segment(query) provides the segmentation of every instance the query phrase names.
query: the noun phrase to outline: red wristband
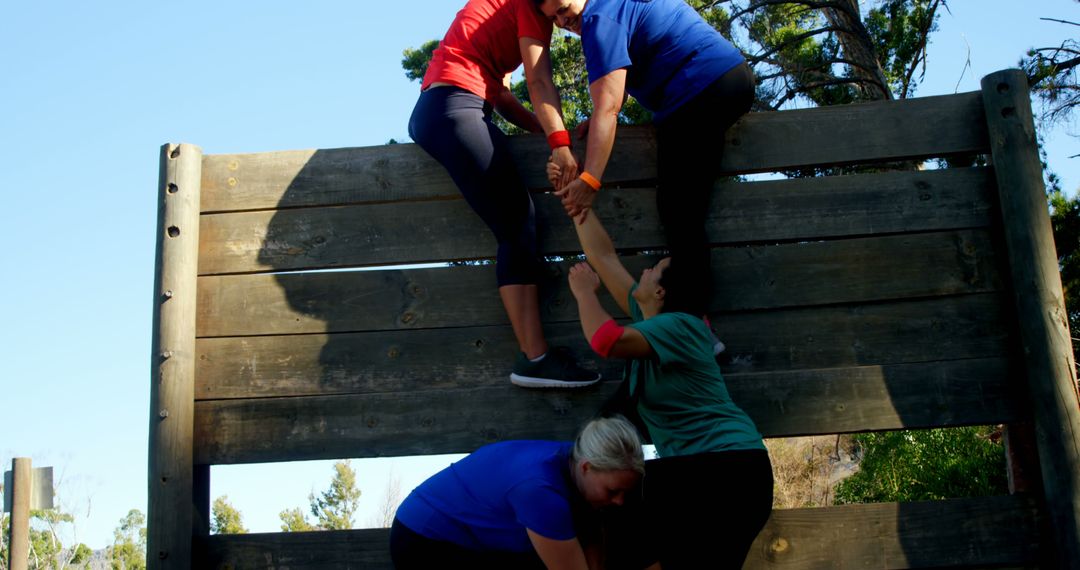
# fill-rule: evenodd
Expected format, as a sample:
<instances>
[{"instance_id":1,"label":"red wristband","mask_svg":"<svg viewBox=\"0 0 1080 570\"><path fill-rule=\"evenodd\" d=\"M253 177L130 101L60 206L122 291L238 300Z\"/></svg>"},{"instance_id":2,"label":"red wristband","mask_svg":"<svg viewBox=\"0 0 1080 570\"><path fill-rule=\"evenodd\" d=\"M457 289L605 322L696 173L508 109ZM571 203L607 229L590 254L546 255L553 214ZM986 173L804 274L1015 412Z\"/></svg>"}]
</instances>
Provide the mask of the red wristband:
<instances>
[{"instance_id":1,"label":"red wristband","mask_svg":"<svg viewBox=\"0 0 1080 570\"><path fill-rule=\"evenodd\" d=\"M551 149L554 150L561 147L571 147L571 140L569 131L565 130L559 130L561 131L556 131L547 136L547 141Z\"/></svg>"},{"instance_id":2,"label":"red wristband","mask_svg":"<svg viewBox=\"0 0 1080 570\"><path fill-rule=\"evenodd\" d=\"M601 325L590 340L590 345L596 353L603 357L607 358L616 343L621 337L624 331L624 327L618 325L614 319L610 319Z\"/></svg>"},{"instance_id":3,"label":"red wristband","mask_svg":"<svg viewBox=\"0 0 1080 570\"><path fill-rule=\"evenodd\" d=\"M595 191L599 190L601 186L601 182L596 178L586 171L583 171L579 176L581 179L583 181Z\"/></svg>"}]
</instances>

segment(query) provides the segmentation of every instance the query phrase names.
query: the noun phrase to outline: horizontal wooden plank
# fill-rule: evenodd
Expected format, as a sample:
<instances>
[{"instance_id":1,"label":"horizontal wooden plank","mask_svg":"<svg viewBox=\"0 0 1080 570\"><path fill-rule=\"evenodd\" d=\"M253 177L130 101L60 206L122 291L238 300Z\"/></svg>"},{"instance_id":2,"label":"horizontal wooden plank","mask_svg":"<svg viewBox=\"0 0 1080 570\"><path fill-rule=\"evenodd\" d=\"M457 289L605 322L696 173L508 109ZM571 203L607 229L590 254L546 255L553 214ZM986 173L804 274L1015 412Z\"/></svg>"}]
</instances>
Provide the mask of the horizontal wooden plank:
<instances>
[{"instance_id":1,"label":"horizontal wooden plank","mask_svg":"<svg viewBox=\"0 0 1080 570\"><path fill-rule=\"evenodd\" d=\"M728 131L721 168L732 174L871 161L880 161L987 151L988 143L980 93L969 93L886 102L865 103L748 115ZM214 212L406 200L437 199L456 195L455 188L442 167L412 143L374 147L205 156L202 171L202 212ZM656 142L652 127L620 127L610 163L605 170L605 183L617 184L656 178ZM511 149L525 184L531 188L547 187L543 169L549 150L540 135L511 136Z\"/></svg>"},{"instance_id":2,"label":"horizontal wooden plank","mask_svg":"<svg viewBox=\"0 0 1080 570\"><path fill-rule=\"evenodd\" d=\"M505 381L518 346L508 326L300 335L210 338L196 341L196 399L245 398L406 391L440 388L467 388L497 385ZM714 315L713 324L727 346L725 373L754 373L990 357L1005 355L1008 331L1001 321L1000 296L975 295L850 307L832 306L823 308ZM573 347L587 365L603 371L606 378L619 378L619 363L595 364L576 322L548 324L545 332L552 345Z\"/></svg>"},{"instance_id":3,"label":"horizontal wooden plank","mask_svg":"<svg viewBox=\"0 0 1080 570\"><path fill-rule=\"evenodd\" d=\"M493 265L417 269L200 277L198 282L197 333L199 337L336 332L495 325L508 323L496 287ZM1000 278L991 238L984 230L961 231L713 250L714 291L710 309L715 313L760 309L874 301L992 291L1000 288ZM572 261L549 265L550 275L540 288L542 317L547 323L576 320L577 310L565 277ZM656 262L656 256L624 256L628 268L634 275ZM609 313L622 315L605 293Z\"/></svg>"},{"instance_id":4,"label":"horizontal wooden plank","mask_svg":"<svg viewBox=\"0 0 1080 570\"><path fill-rule=\"evenodd\" d=\"M1037 564L1039 557L1039 534L1037 508L1033 499L1022 496L1003 496L916 503L888 503L777 511L752 547L743 569L788 568L930 568Z\"/></svg>"},{"instance_id":5,"label":"horizontal wooden plank","mask_svg":"<svg viewBox=\"0 0 1080 570\"><path fill-rule=\"evenodd\" d=\"M749 114L727 133L722 169L729 173L765 172L803 167L886 161L971 153L989 152L989 141L980 92L970 92L961 94L823 107L795 111Z\"/></svg>"},{"instance_id":6,"label":"horizontal wooden plank","mask_svg":"<svg viewBox=\"0 0 1080 570\"><path fill-rule=\"evenodd\" d=\"M265 570L269 568L280 568L293 570L394 570L389 551L389 529L366 529L310 532L237 534L211 535L206 542L206 561L201 567L223 570Z\"/></svg>"},{"instance_id":7,"label":"horizontal wooden plank","mask_svg":"<svg viewBox=\"0 0 1080 570\"><path fill-rule=\"evenodd\" d=\"M367 147L240 154L206 155L203 160L202 181L202 212L214 212L403 201L434 200L459 197L459 193L443 167L414 143ZM654 133L651 128L625 128L619 130L608 169L610 182L646 180L655 177L656 169ZM544 137L539 135L522 135L509 138L510 150L516 161L524 183L531 188L545 188L547 184L544 168L550 151Z\"/></svg>"},{"instance_id":8,"label":"horizontal wooden plank","mask_svg":"<svg viewBox=\"0 0 1080 570\"><path fill-rule=\"evenodd\" d=\"M488 229L462 199L450 200L207 215L201 216L199 271L201 275L335 268L491 257L496 244ZM711 243L720 245L791 240L813 240L825 238L988 226L993 193L992 173L985 168L884 173L807 179L719 184L706 222ZM602 192L596 208L620 249L661 248L665 242L655 207L655 190L630 188ZM535 196L541 252L555 254L581 251L574 230L556 197L544 194Z\"/></svg>"},{"instance_id":9,"label":"horizontal wooden plank","mask_svg":"<svg viewBox=\"0 0 1080 570\"><path fill-rule=\"evenodd\" d=\"M196 463L223 464L454 453L464 453L495 441L511 439L573 439L576 428L594 414L615 389L617 380L579 391L530 391L511 386L504 373L480 387L439 389L446 380L436 375L428 389L408 390L409 384L392 386L399 392L302 397L196 401L195 435ZM765 437L783 437L892 429L1006 423L1021 417L1016 407L1017 392L1006 360L994 358L952 361L751 374L735 373L725 376L733 398L753 419Z\"/></svg>"},{"instance_id":10,"label":"horizontal wooden plank","mask_svg":"<svg viewBox=\"0 0 1080 570\"><path fill-rule=\"evenodd\" d=\"M1008 496L911 503L886 503L775 511L749 552L744 570L783 568L789 570L833 568L877 570L884 568L988 567L1037 565L1039 559L1037 511L1033 500L1024 496ZM391 569L387 529L362 530L301 533L277 533L211 536L208 541L209 567L234 570L273 568L343 570L352 568Z\"/></svg>"},{"instance_id":11,"label":"horizontal wooden plank","mask_svg":"<svg viewBox=\"0 0 1080 570\"><path fill-rule=\"evenodd\" d=\"M818 239L836 237L929 231L988 226L996 203L993 168L961 168L956 169L913 171L763 181L750 183L730 181L717 184L711 203L710 238L716 244ZM605 220L609 215L606 210L600 210Z\"/></svg>"}]
</instances>

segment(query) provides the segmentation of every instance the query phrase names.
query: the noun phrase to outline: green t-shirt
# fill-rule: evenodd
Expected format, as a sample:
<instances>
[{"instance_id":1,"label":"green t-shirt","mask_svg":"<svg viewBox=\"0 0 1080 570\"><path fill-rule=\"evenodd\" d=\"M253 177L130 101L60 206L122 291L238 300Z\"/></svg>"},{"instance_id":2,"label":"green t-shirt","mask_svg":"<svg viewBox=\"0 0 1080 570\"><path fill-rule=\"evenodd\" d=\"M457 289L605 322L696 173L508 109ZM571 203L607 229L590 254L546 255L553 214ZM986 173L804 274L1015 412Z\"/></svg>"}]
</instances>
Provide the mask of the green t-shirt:
<instances>
[{"instance_id":1,"label":"green t-shirt","mask_svg":"<svg viewBox=\"0 0 1080 570\"><path fill-rule=\"evenodd\" d=\"M712 351L714 340L703 320L685 313L662 313L646 320L632 294L637 287L636 283L628 296L628 304L634 323L629 325L643 334L656 354L655 358L631 360L628 366L631 393L639 394L638 411L647 428L660 457L677 456L722 451L765 449L762 437L750 417L732 401Z\"/></svg>"}]
</instances>

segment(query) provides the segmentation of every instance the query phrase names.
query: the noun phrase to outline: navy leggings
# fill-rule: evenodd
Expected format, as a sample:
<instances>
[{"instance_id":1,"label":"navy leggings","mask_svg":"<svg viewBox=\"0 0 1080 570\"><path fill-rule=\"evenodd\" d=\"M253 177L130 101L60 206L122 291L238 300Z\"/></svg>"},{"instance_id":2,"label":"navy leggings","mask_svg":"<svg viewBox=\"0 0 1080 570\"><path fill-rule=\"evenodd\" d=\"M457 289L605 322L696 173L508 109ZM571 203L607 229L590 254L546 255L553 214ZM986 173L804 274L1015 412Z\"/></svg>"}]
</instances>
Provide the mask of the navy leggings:
<instances>
[{"instance_id":1,"label":"navy leggings","mask_svg":"<svg viewBox=\"0 0 1080 570\"><path fill-rule=\"evenodd\" d=\"M709 211L709 202L722 157L725 131L750 109L754 96L754 77L747 64L743 62L713 82L701 93L656 124L658 148L658 177L657 208L672 256L687 259L682 265L692 268L697 289L691 294L703 313L711 287L710 256L705 224Z\"/></svg>"},{"instance_id":2,"label":"navy leggings","mask_svg":"<svg viewBox=\"0 0 1080 570\"><path fill-rule=\"evenodd\" d=\"M442 86L426 89L417 102L409 122L409 134L416 143L444 166L467 202L492 231L498 244L496 270L498 286L539 283L542 267L538 255L534 206L531 198L520 178L507 147L507 138L491 120L492 107L479 96L458 87Z\"/></svg>"}]
</instances>

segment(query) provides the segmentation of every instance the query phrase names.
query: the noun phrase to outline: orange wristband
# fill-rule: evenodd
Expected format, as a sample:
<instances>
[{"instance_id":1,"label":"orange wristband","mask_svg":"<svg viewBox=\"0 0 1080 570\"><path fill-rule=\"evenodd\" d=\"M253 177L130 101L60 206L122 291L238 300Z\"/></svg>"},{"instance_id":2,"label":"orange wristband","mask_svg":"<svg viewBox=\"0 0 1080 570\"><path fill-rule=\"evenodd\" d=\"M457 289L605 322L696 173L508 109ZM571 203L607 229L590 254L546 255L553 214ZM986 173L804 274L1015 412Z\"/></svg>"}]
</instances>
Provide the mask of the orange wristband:
<instances>
[{"instance_id":1,"label":"orange wristband","mask_svg":"<svg viewBox=\"0 0 1080 570\"><path fill-rule=\"evenodd\" d=\"M580 175L579 178L583 181L595 191L599 190L601 186L601 182L589 173L587 171L583 171Z\"/></svg>"}]
</instances>

